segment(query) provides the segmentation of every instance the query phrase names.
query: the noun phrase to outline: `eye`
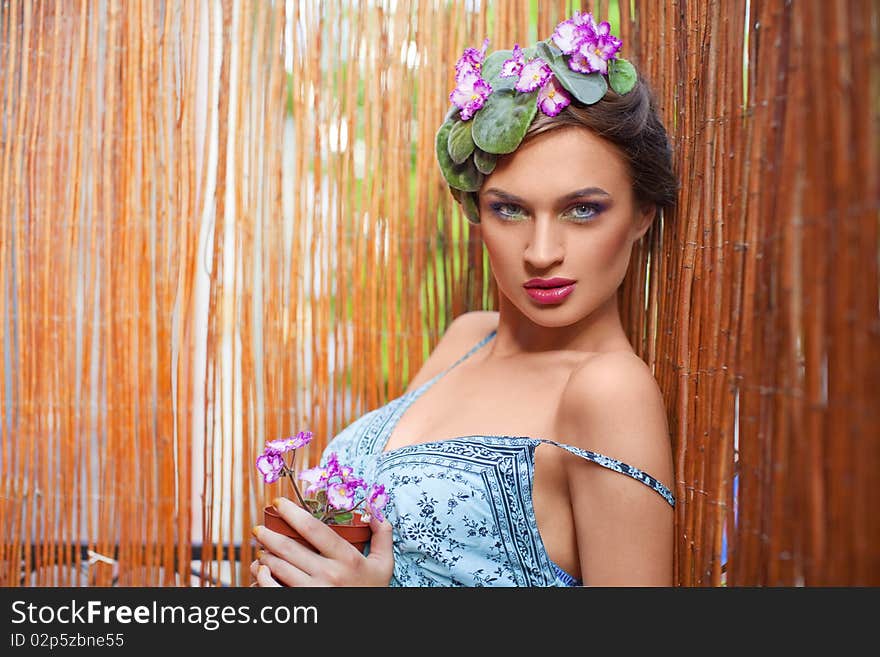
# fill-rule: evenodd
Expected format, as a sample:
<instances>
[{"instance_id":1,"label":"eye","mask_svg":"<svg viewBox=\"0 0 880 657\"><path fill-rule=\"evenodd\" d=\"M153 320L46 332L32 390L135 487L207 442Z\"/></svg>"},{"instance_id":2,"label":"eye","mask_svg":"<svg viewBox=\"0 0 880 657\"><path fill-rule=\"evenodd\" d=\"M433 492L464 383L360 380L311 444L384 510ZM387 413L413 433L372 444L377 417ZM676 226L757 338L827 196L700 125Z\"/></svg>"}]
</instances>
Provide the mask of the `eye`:
<instances>
[{"instance_id":1,"label":"eye","mask_svg":"<svg viewBox=\"0 0 880 657\"><path fill-rule=\"evenodd\" d=\"M572 218L576 221L587 222L592 220L604 210L604 206L593 203L578 203L567 210L564 214L564 216Z\"/></svg>"},{"instance_id":2,"label":"eye","mask_svg":"<svg viewBox=\"0 0 880 657\"><path fill-rule=\"evenodd\" d=\"M513 203L501 202L494 202L489 205L490 210L497 216L503 220L513 220L522 218L526 215L525 211L519 206Z\"/></svg>"}]
</instances>

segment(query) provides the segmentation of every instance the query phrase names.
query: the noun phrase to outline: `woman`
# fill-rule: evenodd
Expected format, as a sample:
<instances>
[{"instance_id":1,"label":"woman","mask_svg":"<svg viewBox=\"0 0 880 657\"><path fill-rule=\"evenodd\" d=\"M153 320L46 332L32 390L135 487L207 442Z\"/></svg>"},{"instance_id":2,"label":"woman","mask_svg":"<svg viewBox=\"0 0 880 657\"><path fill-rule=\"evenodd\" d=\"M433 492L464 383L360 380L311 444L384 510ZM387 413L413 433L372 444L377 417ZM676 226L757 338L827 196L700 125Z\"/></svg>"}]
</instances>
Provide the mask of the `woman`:
<instances>
[{"instance_id":1,"label":"woman","mask_svg":"<svg viewBox=\"0 0 880 657\"><path fill-rule=\"evenodd\" d=\"M616 299L635 243L652 226L658 211L673 205L676 187L666 133L654 110L649 91L628 63L615 56L621 42L587 13L560 23L552 37L532 48L492 53L468 48L458 63L452 110L437 135L437 153L442 172L469 220L479 227L499 290L499 312L469 312L455 319L403 395L348 425L326 448L369 480L385 484L391 498L385 522L372 521L374 536L365 557L291 501L279 500L281 514L318 548L314 552L261 526L254 531L264 550L250 568L259 586L300 585L671 585L673 549L672 461L663 399L649 368L634 352L622 328Z\"/></svg>"}]
</instances>

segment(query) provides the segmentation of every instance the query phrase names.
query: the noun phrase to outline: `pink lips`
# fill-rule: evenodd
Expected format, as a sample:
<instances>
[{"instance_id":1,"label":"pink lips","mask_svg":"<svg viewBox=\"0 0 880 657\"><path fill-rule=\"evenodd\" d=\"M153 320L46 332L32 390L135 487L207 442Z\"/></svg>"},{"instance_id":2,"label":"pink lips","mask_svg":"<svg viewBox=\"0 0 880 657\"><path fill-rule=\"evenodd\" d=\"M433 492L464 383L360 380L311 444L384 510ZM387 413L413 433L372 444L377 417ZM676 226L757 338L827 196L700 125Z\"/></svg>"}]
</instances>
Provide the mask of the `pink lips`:
<instances>
[{"instance_id":1,"label":"pink lips","mask_svg":"<svg viewBox=\"0 0 880 657\"><path fill-rule=\"evenodd\" d=\"M532 299L541 304L551 304L558 303L565 299L574 289L576 281L564 278L557 278L545 279L535 278L524 284L526 291Z\"/></svg>"}]
</instances>

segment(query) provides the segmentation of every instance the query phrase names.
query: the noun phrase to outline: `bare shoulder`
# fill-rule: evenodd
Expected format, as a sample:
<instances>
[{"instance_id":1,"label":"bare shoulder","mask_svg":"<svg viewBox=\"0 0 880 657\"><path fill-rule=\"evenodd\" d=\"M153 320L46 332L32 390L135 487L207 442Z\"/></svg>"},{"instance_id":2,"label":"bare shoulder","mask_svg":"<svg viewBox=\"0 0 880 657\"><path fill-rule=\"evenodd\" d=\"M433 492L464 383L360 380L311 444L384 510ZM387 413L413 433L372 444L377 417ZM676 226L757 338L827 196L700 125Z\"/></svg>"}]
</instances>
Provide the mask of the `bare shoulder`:
<instances>
[{"instance_id":1,"label":"bare shoulder","mask_svg":"<svg viewBox=\"0 0 880 657\"><path fill-rule=\"evenodd\" d=\"M478 341L484 337L490 332L498 327L499 319L499 311L469 311L453 319L444 335L444 340L447 334L455 334L466 339L474 338Z\"/></svg>"},{"instance_id":2,"label":"bare shoulder","mask_svg":"<svg viewBox=\"0 0 880 657\"><path fill-rule=\"evenodd\" d=\"M470 311L462 314L453 319L430 354L414 377L410 381L407 388L407 392L421 385L451 365L471 348L498 326L499 313L495 311Z\"/></svg>"},{"instance_id":3,"label":"bare shoulder","mask_svg":"<svg viewBox=\"0 0 880 657\"><path fill-rule=\"evenodd\" d=\"M672 506L643 481L574 455L565 455L564 475L571 505L581 571L585 584L601 586L669 586L673 583L674 519ZM632 352L618 351L593 356L572 372L560 401L557 416L559 436L570 444L614 458L639 469L672 489L673 485L672 455L662 394L647 364Z\"/></svg>"},{"instance_id":4,"label":"bare shoulder","mask_svg":"<svg viewBox=\"0 0 880 657\"><path fill-rule=\"evenodd\" d=\"M666 409L661 390L648 365L633 352L616 351L596 355L587 360L572 372L561 397L557 412L556 427L560 439L569 444L614 458L647 472L668 486L672 486L672 459Z\"/></svg>"}]
</instances>

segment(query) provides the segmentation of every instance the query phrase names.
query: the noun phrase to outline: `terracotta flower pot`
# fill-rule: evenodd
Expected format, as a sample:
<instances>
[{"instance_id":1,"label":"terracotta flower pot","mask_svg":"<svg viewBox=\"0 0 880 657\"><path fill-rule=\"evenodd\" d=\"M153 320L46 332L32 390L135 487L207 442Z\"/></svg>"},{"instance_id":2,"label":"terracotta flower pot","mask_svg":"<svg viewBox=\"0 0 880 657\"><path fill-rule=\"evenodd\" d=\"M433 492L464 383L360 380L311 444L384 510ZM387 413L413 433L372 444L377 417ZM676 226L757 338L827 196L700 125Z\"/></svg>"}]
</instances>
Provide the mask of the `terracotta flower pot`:
<instances>
[{"instance_id":1,"label":"terracotta flower pot","mask_svg":"<svg viewBox=\"0 0 880 657\"><path fill-rule=\"evenodd\" d=\"M354 546L361 553L371 538L371 529L369 523L363 522L359 513L355 512L354 517L351 524L327 524L331 529ZM283 519L274 505L264 506L264 526L272 530L289 537L306 546L311 547L311 544Z\"/></svg>"}]
</instances>

